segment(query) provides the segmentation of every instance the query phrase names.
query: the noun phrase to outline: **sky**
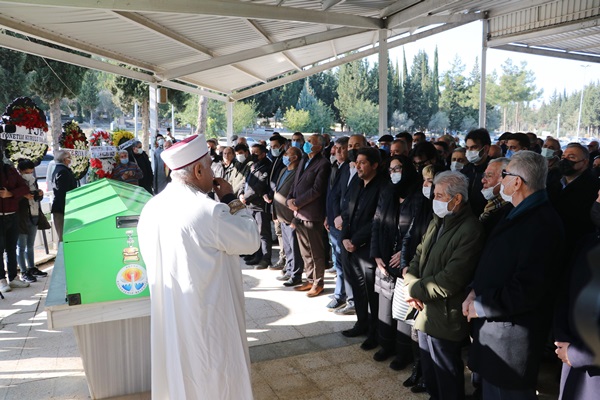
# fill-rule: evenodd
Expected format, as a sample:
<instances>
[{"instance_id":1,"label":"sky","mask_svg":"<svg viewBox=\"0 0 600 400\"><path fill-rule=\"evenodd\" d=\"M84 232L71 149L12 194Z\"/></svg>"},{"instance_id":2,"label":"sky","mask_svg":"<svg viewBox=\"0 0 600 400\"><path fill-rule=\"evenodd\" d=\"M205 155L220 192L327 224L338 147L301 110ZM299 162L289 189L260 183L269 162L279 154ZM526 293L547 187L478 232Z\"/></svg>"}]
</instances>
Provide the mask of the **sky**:
<instances>
[{"instance_id":1,"label":"sky","mask_svg":"<svg viewBox=\"0 0 600 400\"><path fill-rule=\"evenodd\" d=\"M600 80L600 64L589 63L542 56L531 55L501 50L487 49L487 74L491 73L494 69L500 74L502 65L506 59L511 58L514 64L520 65L521 61L527 61L527 68L535 73L537 89L543 89L542 100L548 100L556 88L560 92L566 89L568 94L582 89L587 83ZM432 65L435 47L438 47L439 66L440 74L448 69L457 54L466 67L465 74L471 72L477 56L481 61L481 22L477 21L406 45L390 49L389 53L390 59L394 62L398 58L398 64L402 69L402 52L404 48L409 72L415 55L422 49L429 55L430 64ZM583 65L589 65L586 69Z\"/></svg>"}]
</instances>

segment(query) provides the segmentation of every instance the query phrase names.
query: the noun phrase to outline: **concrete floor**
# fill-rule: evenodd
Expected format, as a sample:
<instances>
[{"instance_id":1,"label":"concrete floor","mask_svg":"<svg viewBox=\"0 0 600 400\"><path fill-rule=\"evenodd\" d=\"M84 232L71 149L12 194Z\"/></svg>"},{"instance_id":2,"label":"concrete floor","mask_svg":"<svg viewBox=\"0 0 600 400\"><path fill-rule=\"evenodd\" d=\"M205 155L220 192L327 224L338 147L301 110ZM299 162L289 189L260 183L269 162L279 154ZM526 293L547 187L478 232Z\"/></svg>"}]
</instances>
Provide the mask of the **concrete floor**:
<instances>
[{"instance_id":1,"label":"concrete floor","mask_svg":"<svg viewBox=\"0 0 600 400\"><path fill-rule=\"evenodd\" d=\"M409 369L397 373L388 367L389 361L380 363L373 361L372 356L376 350L364 351L359 348L361 338L347 339L339 331L352 327L355 316L338 316L324 309L333 290L334 276L327 275L325 294L309 300L304 293L285 288L275 278L280 272L268 270L256 271L241 264L243 269L246 300L248 342L252 361L252 378L255 399L345 399L428 399L428 395L412 393L400 384L410 373ZM5 294L6 300L0 300L0 400L90 399L81 360L71 328L58 331L47 330L44 301L50 281L49 277L40 279L28 288L17 289ZM541 386L541 400L557 399L554 369L548 368ZM122 400L150 400L149 392L118 398ZM51 274L53 263L47 263L42 268Z\"/></svg>"}]
</instances>

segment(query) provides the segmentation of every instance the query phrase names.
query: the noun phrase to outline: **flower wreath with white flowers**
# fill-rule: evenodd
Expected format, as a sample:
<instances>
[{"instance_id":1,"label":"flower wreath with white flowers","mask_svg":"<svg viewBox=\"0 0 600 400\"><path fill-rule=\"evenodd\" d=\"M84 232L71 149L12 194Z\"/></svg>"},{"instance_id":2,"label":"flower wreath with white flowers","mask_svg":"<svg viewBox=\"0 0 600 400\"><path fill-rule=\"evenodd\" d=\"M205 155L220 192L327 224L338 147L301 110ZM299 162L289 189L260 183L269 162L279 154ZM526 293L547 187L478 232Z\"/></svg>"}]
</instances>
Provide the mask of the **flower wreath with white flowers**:
<instances>
[{"instance_id":1,"label":"flower wreath with white flowers","mask_svg":"<svg viewBox=\"0 0 600 400\"><path fill-rule=\"evenodd\" d=\"M96 158L94 157L90 159L90 167L88 171L88 182L92 182L104 178L112 178L112 172L116 163L114 156L110 157L102 157ZM89 140L90 146L94 147L99 146L113 146L113 142L112 135L108 132L99 130L93 133Z\"/></svg>"},{"instance_id":2,"label":"flower wreath with white flowers","mask_svg":"<svg viewBox=\"0 0 600 400\"><path fill-rule=\"evenodd\" d=\"M90 165L88 143L86 135L81 129L77 122L71 121L62 125L62 133L59 142L61 149L65 150L71 154L71 162L69 166L77 180L83 178L86 174Z\"/></svg>"},{"instance_id":3,"label":"flower wreath with white flowers","mask_svg":"<svg viewBox=\"0 0 600 400\"><path fill-rule=\"evenodd\" d=\"M36 105L34 101L27 97L19 97L7 106L6 110L2 117L2 136L5 154L15 165L19 159L30 159L37 167L48 150L45 134L48 130L45 113Z\"/></svg>"}]
</instances>

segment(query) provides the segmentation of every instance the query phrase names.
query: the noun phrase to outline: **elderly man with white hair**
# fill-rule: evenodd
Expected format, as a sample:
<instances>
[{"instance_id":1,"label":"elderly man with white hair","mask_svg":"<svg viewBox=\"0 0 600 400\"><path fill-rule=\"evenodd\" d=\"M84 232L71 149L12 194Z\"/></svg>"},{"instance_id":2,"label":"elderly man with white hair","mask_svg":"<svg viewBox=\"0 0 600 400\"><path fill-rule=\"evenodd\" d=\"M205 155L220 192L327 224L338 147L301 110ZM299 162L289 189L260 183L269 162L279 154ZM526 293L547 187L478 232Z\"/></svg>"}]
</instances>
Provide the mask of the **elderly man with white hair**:
<instances>
[{"instance_id":1,"label":"elderly man with white hair","mask_svg":"<svg viewBox=\"0 0 600 400\"><path fill-rule=\"evenodd\" d=\"M500 220L488 238L476 270L471 292L463 304L463 312L473 323L473 341L469 356L469 368L481 375L484 400L536 400L536 384L543 348L548 338L560 267L564 265L563 254L564 233L560 218L550 203L545 189L548 166L545 158L535 152L524 150L512 156L511 161L501 172L500 193L505 200L511 202L514 208Z\"/></svg>"},{"instance_id":2,"label":"elderly man with white hair","mask_svg":"<svg viewBox=\"0 0 600 400\"><path fill-rule=\"evenodd\" d=\"M455 400L464 399L464 367L461 355L461 349L465 340L470 333L466 317L462 315L461 308L462 302L467 293L467 287L472 280L479 255L484 243L483 228L468 203L468 178L460 172L445 171L435 176L434 184L433 210L435 214L426 231L404 278L406 286L406 301L415 309L419 311L414 325L418 333L422 367L427 391L433 399L441 400L450 399Z\"/></svg>"},{"instance_id":3,"label":"elderly man with white hair","mask_svg":"<svg viewBox=\"0 0 600 400\"><path fill-rule=\"evenodd\" d=\"M113 170L112 179L118 180L127 183L135 185L139 185L139 180L144 177L143 172L135 161L130 161L128 151L124 150L119 150L118 153L119 159L119 163L115 166Z\"/></svg>"},{"instance_id":4,"label":"elderly man with white hair","mask_svg":"<svg viewBox=\"0 0 600 400\"><path fill-rule=\"evenodd\" d=\"M230 184L222 178L214 178L211 168L212 162L204 135L194 135L175 144L160 155L171 171L172 182L162 191L148 202L142 211L138 227L140 249L147 268L151 303L152 399L236 399L243 400L252 399L249 356L245 327L244 293L239 258L239 254L251 254L259 248L259 235L255 221L242 203L236 199ZM207 194L215 192L221 202L215 201Z\"/></svg>"}]
</instances>

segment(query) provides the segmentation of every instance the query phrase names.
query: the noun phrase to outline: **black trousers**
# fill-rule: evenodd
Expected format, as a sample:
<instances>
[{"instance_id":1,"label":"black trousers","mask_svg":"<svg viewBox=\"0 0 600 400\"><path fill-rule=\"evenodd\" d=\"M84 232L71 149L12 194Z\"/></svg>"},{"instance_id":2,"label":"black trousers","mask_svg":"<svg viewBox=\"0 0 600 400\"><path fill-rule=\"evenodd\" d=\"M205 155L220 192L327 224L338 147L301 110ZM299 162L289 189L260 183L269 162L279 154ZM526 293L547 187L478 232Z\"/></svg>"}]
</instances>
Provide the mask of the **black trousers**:
<instances>
[{"instance_id":1,"label":"black trousers","mask_svg":"<svg viewBox=\"0 0 600 400\"><path fill-rule=\"evenodd\" d=\"M423 332L418 331L421 360L421 366L425 381L426 388L432 400L464 400L465 396L464 381L464 365L461 356L462 341L456 342L448 340L435 338Z\"/></svg>"},{"instance_id":2,"label":"black trousers","mask_svg":"<svg viewBox=\"0 0 600 400\"><path fill-rule=\"evenodd\" d=\"M265 212L261 211L257 211L253 210L252 214L258 226L259 230L261 246L254 255L255 259L256 258L267 261L270 265L272 256L272 235L270 221L272 220L271 215Z\"/></svg>"},{"instance_id":3,"label":"black trousers","mask_svg":"<svg viewBox=\"0 0 600 400\"><path fill-rule=\"evenodd\" d=\"M343 255L343 266L348 282L352 288L357 318L357 325L362 329L368 328L368 338L372 340L378 340L377 328L378 324L379 302L378 295L374 289L376 263L369 255L369 246L364 246L351 253L344 250L345 258ZM345 263L344 257L347 261Z\"/></svg>"},{"instance_id":4,"label":"black trousers","mask_svg":"<svg viewBox=\"0 0 600 400\"><path fill-rule=\"evenodd\" d=\"M8 278L9 281L15 280L17 276L17 256L16 251L19 232L17 214L13 212L13 214L4 215L0 216L0 254L1 260L0 279L4 279ZM6 253L7 264L5 273L4 259L3 254Z\"/></svg>"},{"instance_id":5,"label":"black trousers","mask_svg":"<svg viewBox=\"0 0 600 400\"><path fill-rule=\"evenodd\" d=\"M410 334L411 332L411 327L403 321L397 321L392 316L392 299L387 299L384 295L379 294L378 326L379 344L388 351L395 351L399 353L404 352L410 356L411 351L410 347L412 342Z\"/></svg>"}]
</instances>

